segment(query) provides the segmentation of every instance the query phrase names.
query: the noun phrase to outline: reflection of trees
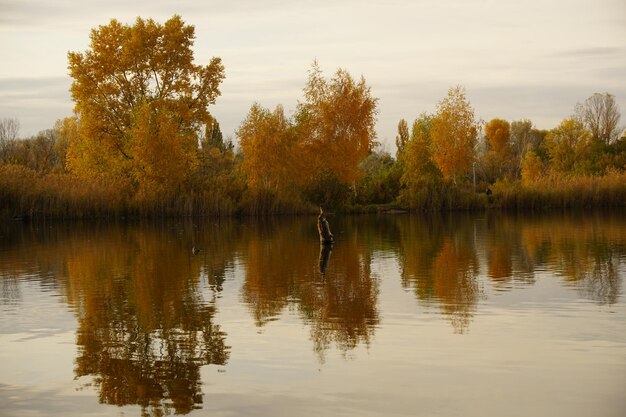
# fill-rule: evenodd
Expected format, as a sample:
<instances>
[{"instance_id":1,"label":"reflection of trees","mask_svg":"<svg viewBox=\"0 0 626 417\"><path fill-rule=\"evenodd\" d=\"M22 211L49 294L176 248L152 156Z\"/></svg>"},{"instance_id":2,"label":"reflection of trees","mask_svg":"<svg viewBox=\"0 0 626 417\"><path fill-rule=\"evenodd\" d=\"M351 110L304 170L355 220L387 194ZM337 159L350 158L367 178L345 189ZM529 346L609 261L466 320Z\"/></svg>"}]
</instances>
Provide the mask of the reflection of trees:
<instances>
[{"instance_id":1,"label":"reflection of trees","mask_svg":"<svg viewBox=\"0 0 626 417\"><path fill-rule=\"evenodd\" d=\"M371 276L370 257L367 247L359 245L357 235L353 232L348 240L339 240L332 249L332 260L323 268L325 257L331 255L320 248L316 234L314 221L308 222L286 220L281 223L258 225L248 240L246 280L242 288L243 300L248 303L258 325L263 325L274 318L290 305L295 305L310 325L314 348L323 360L325 352L333 342L344 352L355 347L360 343L368 344L379 320L377 307L378 281Z\"/></svg>"},{"instance_id":2,"label":"reflection of trees","mask_svg":"<svg viewBox=\"0 0 626 417\"><path fill-rule=\"evenodd\" d=\"M474 244L474 234L473 223L466 217L445 218L433 216L428 218L410 218L406 220L410 225L402 227L399 252L402 282L405 287L413 288L418 299L425 302L438 302L445 315L448 316L456 332L463 333L468 327L480 295L477 279L479 267Z\"/></svg>"},{"instance_id":3,"label":"reflection of trees","mask_svg":"<svg viewBox=\"0 0 626 417\"><path fill-rule=\"evenodd\" d=\"M527 285L534 283L534 261L532 256L521 243L521 223L516 217L497 214L487 216L486 223L485 247L487 264L487 275L496 289L509 290L511 281Z\"/></svg>"},{"instance_id":4,"label":"reflection of trees","mask_svg":"<svg viewBox=\"0 0 626 417\"><path fill-rule=\"evenodd\" d=\"M231 248L212 247L210 230L194 229L193 234L183 225L172 227L161 225L138 227L108 225L103 229L93 226L75 225L69 234L62 224L48 229L43 237L47 245L18 251L17 257L35 257L39 275L46 276L52 271L78 318L77 342L78 350L75 372L77 377L92 376L99 390L101 402L116 405L139 404L145 414L188 413L202 403L200 367L209 364L226 365L230 350L225 344L226 335L214 321L216 288L215 276L220 277L214 265L230 265L233 253ZM212 260L191 254L189 240L194 238L210 252ZM206 275L206 284L200 279Z\"/></svg>"},{"instance_id":5,"label":"reflection of trees","mask_svg":"<svg viewBox=\"0 0 626 417\"><path fill-rule=\"evenodd\" d=\"M616 302L621 289L621 280L618 267L626 252L626 218L622 215L605 213L575 214L527 219L521 222L521 237L525 250L533 261L533 269L544 269L551 270L563 277L566 284L577 288L582 295L601 304L612 304Z\"/></svg>"},{"instance_id":6,"label":"reflection of trees","mask_svg":"<svg viewBox=\"0 0 626 417\"><path fill-rule=\"evenodd\" d=\"M307 319L311 321L312 327L312 335L315 349L322 359L326 349L334 342L344 351L354 348L360 343L368 345L379 320L377 305L378 293L378 282L371 274L369 255L360 250L356 242L346 242L336 245L333 251L333 260L330 264L324 276L323 284L319 286L303 285L298 288L301 301L301 310Z\"/></svg>"},{"instance_id":7,"label":"reflection of trees","mask_svg":"<svg viewBox=\"0 0 626 417\"><path fill-rule=\"evenodd\" d=\"M468 327L479 297L479 290L476 278L478 271L478 264L473 245L449 240L445 242L441 250L435 258L433 263L434 289L435 295L446 315L449 315L451 322L456 332L463 333Z\"/></svg>"},{"instance_id":8,"label":"reflection of trees","mask_svg":"<svg viewBox=\"0 0 626 417\"><path fill-rule=\"evenodd\" d=\"M68 260L68 283L76 296L75 303L79 312L78 355L75 372L77 376L94 375L100 390L100 402L119 405L139 404L146 410L149 406L157 414L173 410L177 413L187 413L203 402L200 385L200 367L209 364L224 365L228 358L228 349L225 343L225 333L213 322L214 308L213 300L204 300L199 279L201 266L184 247L176 248L166 241L166 236L144 230L137 234L131 233L122 239L100 240L96 250L79 252Z\"/></svg>"}]
</instances>

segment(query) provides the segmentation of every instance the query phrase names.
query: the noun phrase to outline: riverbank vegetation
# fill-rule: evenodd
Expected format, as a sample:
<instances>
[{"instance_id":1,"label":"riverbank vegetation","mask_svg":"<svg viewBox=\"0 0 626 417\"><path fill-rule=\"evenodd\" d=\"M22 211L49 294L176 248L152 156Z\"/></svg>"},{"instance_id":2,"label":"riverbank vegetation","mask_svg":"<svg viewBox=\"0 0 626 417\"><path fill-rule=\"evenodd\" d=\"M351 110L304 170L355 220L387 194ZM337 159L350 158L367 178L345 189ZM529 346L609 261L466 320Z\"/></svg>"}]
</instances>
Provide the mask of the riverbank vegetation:
<instances>
[{"instance_id":1,"label":"riverbank vegetation","mask_svg":"<svg viewBox=\"0 0 626 417\"><path fill-rule=\"evenodd\" d=\"M237 141L224 138L218 121L208 112L219 96L225 70L220 58L212 58L207 65L196 65L193 60L194 28L175 16L163 24L138 18L132 26L113 21L92 31L89 50L68 53L74 115L58 121L55 126L30 138L19 138L19 122L13 118L0 120L0 218L47 217L66 218L116 216L173 216L290 213L316 211L319 205L335 210L356 211L385 209L438 210L504 208L541 210L555 208L626 205L626 141L614 95L599 92L575 106L573 114L551 130L538 130L529 119L479 121L463 87L453 86L431 114L423 113L411 123L399 120L395 156L380 149L375 130L378 103L364 77L356 79L344 68L327 77L315 61L310 69L300 101L290 117L280 104L273 110L255 102L236 131Z\"/></svg>"}]
</instances>

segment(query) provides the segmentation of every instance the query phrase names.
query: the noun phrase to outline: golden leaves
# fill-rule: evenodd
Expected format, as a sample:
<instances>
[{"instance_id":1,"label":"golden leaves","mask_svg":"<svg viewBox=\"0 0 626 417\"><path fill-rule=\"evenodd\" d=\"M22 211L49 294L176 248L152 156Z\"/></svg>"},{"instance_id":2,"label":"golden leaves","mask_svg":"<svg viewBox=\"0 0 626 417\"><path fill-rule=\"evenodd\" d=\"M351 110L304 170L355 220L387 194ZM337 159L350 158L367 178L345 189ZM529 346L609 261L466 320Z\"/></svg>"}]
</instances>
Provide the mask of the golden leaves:
<instances>
[{"instance_id":1,"label":"golden leaves","mask_svg":"<svg viewBox=\"0 0 626 417\"><path fill-rule=\"evenodd\" d=\"M552 168L557 171L564 172L568 172L575 171L577 167L583 160L589 150L591 139L591 134L580 121L571 118L563 120L559 126L548 133L545 140Z\"/></svg>"},{"instance_id":2,"label":"golden leaves","mask_svg":"<svg viewBox=\"0 0 626 417\"><path fill-rule=\"evenodd\" d=\"M447 97L439 103L436 116L433 121L431 133L432 137L432 146L433 159L445 178L454 180L468 171L475 157L475 152L474 148L477 135L477 125L474 115L474 111L466 97L463 87L458 86L449 90Z\"/></svg>"},{"instance_id":3,"label":"golden leaves","mask_svg":"<svg viewBox=\"0 0 626 417\"><path fill-rule=\"evenodd\" d=\"M287 118L281 105L272 112L255 103L237 132L244 156L243 168L247 175L249 187L255 191L264 190L293 198L294 190L313 189L326 178L332 178L341 184L351 187L360 175L358 165L369 152L373 143L377 99L373 98L363 78L356 83L347 71L340 69L331 80L326 80L318 66L314 62L304 94L306 101L299 104L296 115L292 118Z\"/></svg>"},{"instance_id":4,"label":"golden leaves","mask_svg":"<svg viewBox=\"0 0 626 417\"><path fill-rule=\"evenodd\" d=\"M71 89L79 124L79 133L69 151L70 167L91 174L107 172L127 177L138 183L142 192L153 192L163 189L172 190L179 186L197 165L197 145L202 127L212 120L207 108L220 94L219 85L224 78L224 68L219 58L213 58L206 67L193 64L194 27L185 24L179 16L174 16L163 24L138 18L134 25L124 25L113 19L109 24L92 30L90 48L83 53L71 51L68 55L70 74L74 80Z\"/></svg>"}]
</instances>

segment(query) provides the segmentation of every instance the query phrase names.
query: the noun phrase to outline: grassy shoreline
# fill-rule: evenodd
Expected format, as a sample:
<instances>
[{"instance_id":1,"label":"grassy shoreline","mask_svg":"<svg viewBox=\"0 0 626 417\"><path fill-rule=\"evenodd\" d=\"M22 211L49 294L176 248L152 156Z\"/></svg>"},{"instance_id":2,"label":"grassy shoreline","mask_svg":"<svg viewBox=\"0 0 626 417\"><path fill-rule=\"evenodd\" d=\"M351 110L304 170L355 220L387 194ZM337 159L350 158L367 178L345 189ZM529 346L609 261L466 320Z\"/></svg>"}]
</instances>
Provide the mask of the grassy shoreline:
<instances>
[{"instance_id":1,"label":"grassy shoreline","mask_svg":"<svg viewBox=\"0 0 626 417\"><path fill-rule=\"evenodd\" d=\"M270 196L252 196L246 193L235 197L208 189L184 191L173 195L142 200L110 184L82 180L69 174L53 174L41 175L25 167L16 165L0 165L0 218L5 220L30 218L62 219L118 218L212 217L233 216L260 216L280 214L315 214L319 208L312 203L281 201ZM350 204L326 209L343 213L384 213L488 210L547 211L555 209L587 209L626 206L626 173L610 172L602 176L547 176L529 184L519 182L499 181L492 186L492 195L450 186L434 190L426 190L408 201L398 201L382 204Z\"/></svg>"}]
</instances>

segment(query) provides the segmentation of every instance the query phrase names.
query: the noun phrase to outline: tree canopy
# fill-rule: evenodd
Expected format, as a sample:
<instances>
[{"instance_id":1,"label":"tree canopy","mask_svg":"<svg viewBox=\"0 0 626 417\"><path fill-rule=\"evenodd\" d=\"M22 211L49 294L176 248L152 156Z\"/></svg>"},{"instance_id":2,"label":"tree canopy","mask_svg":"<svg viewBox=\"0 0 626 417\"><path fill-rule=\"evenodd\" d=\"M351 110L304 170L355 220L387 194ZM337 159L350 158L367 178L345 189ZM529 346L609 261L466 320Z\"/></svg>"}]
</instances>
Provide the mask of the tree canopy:
<instances>
[{"instance_id":1,"label":"tree canopy","mask_svg":"<svg viewBox=\"0 0 626 417\"><path fill-rule=\"evenodd\" d=\"M68 57L70 74L73 79L71 90L80 132L79 139L70 143L68 159L70 168L78 172L103 173L129 176L143 187L150 187L155 183L178 186L182 175L175 170L190 170L195 164L195 150L204 125L212 121L208 109L220 94L219 86L224 78L224 68L219 58L212 58L208 65L195 65L193 59L194 26L185 24L179 16L174 16L163 24L138 18L133 26L122 24L113 18L109 24L92 30L90 46L85 52L69 52Z\"/></svg>"},{"instance_id":2,"label":"tree canopy","mask_svg":"<svg viewBox=\"0 0 626 417\"><path fill-rule=\"evenodd\" d=\"M322 204L330 199L323 195L331 189L337 190L355 188L356 181L363 175L358 166L370 152L374 144L376 107L377 100L372 95L363 77L357 83L346 70L339 69L330 80L325 78L316 61L309 74L309 78L304 90L305 101L300 102L293 118L287 118L281 105L273 112L255 103L237 132L244 158L242 165L249 187L254 191L268 191L280 197L296 198L297 190L308 193L307 199L316 204Z\"/></svg>"},{"instance_id":3,"label":"tree canopy","mask_svg":"<svg viewBox=\"0 0 626 417\"><path fill-rule=\"evenodd\" d=\"M475 158L475 146L477 137L478 127L474 114L474 110L466 97L464 89L460 85L449 90L448 95L438 103L437 113L432 123L432 151L433 159L445 179L451 179L455 182L462 175L469 171Z\"/></svg>"}]
</instances>

